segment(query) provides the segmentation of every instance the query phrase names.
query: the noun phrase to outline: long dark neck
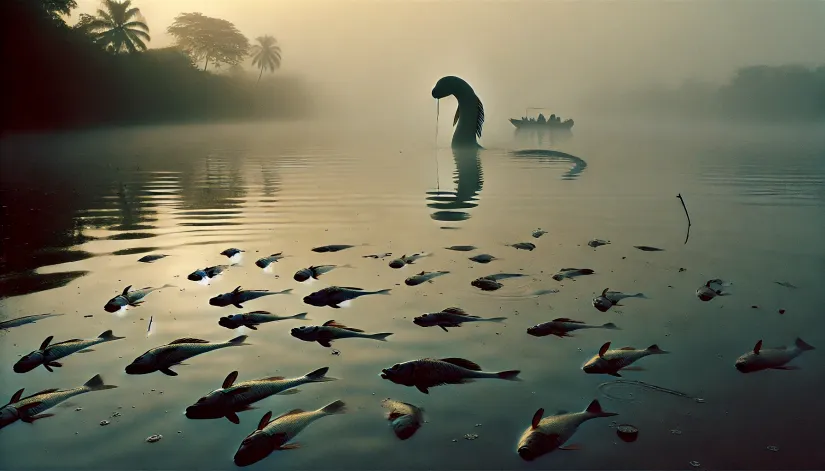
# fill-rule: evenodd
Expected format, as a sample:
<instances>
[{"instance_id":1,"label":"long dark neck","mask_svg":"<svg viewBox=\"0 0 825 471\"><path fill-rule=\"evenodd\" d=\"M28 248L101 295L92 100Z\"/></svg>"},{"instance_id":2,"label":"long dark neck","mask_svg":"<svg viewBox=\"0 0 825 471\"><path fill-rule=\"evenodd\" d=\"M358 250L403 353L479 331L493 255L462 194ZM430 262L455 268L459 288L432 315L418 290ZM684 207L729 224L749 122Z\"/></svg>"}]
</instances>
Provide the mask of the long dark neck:
<instances>
[{"instance_id":1,"label":"long dark neck","mask_svg":"<svg viewBox=\"0 0 825 471\"><path fill-rule=\"evenodd\" d=\"M453 137L452 142L452 148L476 148L480 147L476 139L476 132L478 123L479 113L478 105L479 99L469 85L457 91L454 95L458 100L459 118Z\"/></svg>"}]
</instances>

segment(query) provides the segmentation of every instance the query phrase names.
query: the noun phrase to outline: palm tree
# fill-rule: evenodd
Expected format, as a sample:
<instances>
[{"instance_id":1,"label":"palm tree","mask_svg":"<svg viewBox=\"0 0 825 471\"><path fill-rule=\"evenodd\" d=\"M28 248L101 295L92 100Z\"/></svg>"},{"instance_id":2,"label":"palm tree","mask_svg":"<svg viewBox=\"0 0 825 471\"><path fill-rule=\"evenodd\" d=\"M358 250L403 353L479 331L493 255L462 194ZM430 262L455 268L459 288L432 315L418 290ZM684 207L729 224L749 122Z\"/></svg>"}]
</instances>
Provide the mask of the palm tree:
<instances>
[{"instance_id":1,"label":"palm tree","mask_svg":"<svg viewBox=\"0 0 825 471\"><path fill-rule=\"evenodd\" d=\"M92 34L94 41L113 53L145 51L147 47L145 43L151 40L148 26L143 22L143 18L138 8L133 8L131 0L103 0L103 8L98 9L96 17L89 21L85 27Z\"/></svg>"},{"instance_id":2,"label":"palm tree","mask_svg":"<svg viewBox=\"0 0 825 471\"><path fill-rule=\"evenodd\" d=\"M266 35L256 38L258 44L254 45L252 49L253 60L252 64L260 67L260 71L258 79L255 83L259 82L263 72L267 68L273 72L276 68L280 67L281 59L281 49L276 40L273 36Z\"/></svg>"}]
</instances>

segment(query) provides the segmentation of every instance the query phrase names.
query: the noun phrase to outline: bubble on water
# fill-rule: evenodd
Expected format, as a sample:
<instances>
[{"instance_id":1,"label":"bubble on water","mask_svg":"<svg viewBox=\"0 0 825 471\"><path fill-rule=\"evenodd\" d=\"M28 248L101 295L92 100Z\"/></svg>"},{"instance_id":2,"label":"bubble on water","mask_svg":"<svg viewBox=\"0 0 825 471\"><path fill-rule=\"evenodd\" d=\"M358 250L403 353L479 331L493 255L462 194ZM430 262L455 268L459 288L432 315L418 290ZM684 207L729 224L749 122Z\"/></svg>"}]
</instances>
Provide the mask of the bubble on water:
<instances>
[{"instance_id":1,"label":"bubble on water","mask_svg":"<svg viewBox=\"0 0 825 471\"><path fill-rule=\"evenodd\" d=\"M769 445L768 447L767 445L767 450L774 452L778 452L779 451L779 447L773 445Z\"/></svg>"},{"instance_id":2,"label":"bubble on water","mask_svg":"<svg viewBox=\"0 0 825 471\"><path fill-rule=\"evenodd\" d=\"M464 437L465 440L474 440L478 438L480 436L476 434L465 434Z\"/></svg>"},{"instance_id":3,"label":"bubble on water","mask_svg":"<svg viewBox=\"0 0 825 471\"><path fill-rule=\"evenodd\" d=\"M681 435L683 432L681 430L677 429L672 429L671 428L670 433L676 435Z\"/></svg>"},{"instance_id":4,"label":"bubble on water","mask_svg":"<svg viewBox=\"0 0 825 471\"><path fill-rule=\"evenodd\" d=\"M107 420L102 420L99 425L101 426L105 426L110 424L111 423Z\"/></svg>"},{"instance_id":5,"label":"bubble on water","mask_svg":"<svg viewBox=\"0 0 825 471\"><path fill-rule=\"evenodd\" d=\"M482 425L481 423L477 423L476 425L475 423L475 427L481 427Z\"/></svg>"},{"instance_id":6,"label":"bubble on water","mask_svg":"<svg viewBox=\"0 0 825 471\"><path fill-rule=\"evenodd\" d=\"M148 443L154 443L160 441L163 437L163 436L159 434L155 434L148 437L147 437L145 441Z\"/></svg>"}]
</instances>

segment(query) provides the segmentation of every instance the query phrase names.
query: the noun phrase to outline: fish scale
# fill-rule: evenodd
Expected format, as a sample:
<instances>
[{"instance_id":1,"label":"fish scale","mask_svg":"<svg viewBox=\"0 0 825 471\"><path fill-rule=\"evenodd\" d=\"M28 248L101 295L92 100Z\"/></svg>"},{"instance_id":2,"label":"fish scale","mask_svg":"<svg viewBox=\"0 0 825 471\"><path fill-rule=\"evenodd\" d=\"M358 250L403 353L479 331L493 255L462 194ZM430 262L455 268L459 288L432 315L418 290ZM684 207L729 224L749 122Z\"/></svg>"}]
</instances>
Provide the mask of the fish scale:
<instances>
[{"instance_id":1,"label":"fish scale","mask_svg":"<svg viewBox=\"0 0 825 471\"><path fill-rule=\"evenodd\" d=\"M328 414L320 410L305 412L304 411L297 413L284 416L274 420L264 427L263 432L271 436L280 433L286 434L286 442L292 439L311 423Z\"/></svg>"},{"instance_id":2,"label":"fish scale","mask_svg":"<svg viewBox=\"0 0 825 471\"><path fill-rule=\"evenodd\" d=\"M40 402L41 404L31 408L22 413L28 416L32 416L49 409L62 402L75 396L91 391L92 390L84 386L80 386L72 389L55 391L43 394L37 394L21 400L13 405L18 410L29 404Z\"/></svg>"},{"instance_id":3,"label":"fish scale","mask_svg":"<svg viewBox=\"0 0 825 471\"><path fill-rule=\"evenodd\" d=\"M227 389L227 393L243 387L251 387L249 391L233 395L233 403L251 403L286 390L299 386L308 382L305 376L299 379L294 378L282 380L252 380L238 383Z\"/></svg>"}]
</instances>

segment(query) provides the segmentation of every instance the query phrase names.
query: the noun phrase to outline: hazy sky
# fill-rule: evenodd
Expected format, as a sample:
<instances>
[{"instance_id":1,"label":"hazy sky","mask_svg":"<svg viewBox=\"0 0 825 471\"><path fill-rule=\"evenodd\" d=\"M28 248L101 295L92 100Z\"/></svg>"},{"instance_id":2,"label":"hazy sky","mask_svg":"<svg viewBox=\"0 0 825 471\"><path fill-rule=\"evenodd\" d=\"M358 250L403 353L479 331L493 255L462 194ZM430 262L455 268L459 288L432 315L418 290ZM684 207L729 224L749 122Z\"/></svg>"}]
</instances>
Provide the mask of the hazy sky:
<instances>
[{"instance_id":1,"label":"hazy sky","mask_svg":"<svg viewBox=\"0 0 825 471\"><path fill-rule=\"evenodd\" d=\"M677 83L689 77L718 81L726 79L734 69L742 65L795 63L825 64L825 0L707 0L675 1L455 0L132 0L142 11L152 32L151 48L169 45L171 40L164 31L178 12L197 12L230 20L250 39L267 33L277 37L283 49L283 71L303 74L348 104L375 110L407 106L429 97L428 114L433 104L428 92L442 75L459 75L472 84L487 106L516 114L528 106L573 106L576 99L595 90L625 89L650 83ZM100 0L79 0L77 13L95 11ZM419 103L413 113L425 112Z\"/></svg>"}]
</instances>

